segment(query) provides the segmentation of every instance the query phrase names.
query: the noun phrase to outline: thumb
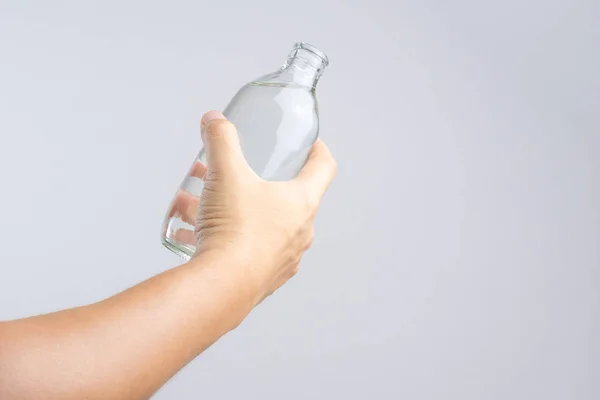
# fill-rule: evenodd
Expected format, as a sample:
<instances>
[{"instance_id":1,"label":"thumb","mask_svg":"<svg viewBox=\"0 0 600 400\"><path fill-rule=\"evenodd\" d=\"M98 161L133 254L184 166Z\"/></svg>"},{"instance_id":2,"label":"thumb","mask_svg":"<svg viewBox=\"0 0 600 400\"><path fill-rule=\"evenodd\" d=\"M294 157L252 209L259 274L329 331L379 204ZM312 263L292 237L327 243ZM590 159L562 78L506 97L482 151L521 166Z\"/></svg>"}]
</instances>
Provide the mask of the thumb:
<instances>
[{"instance_id":1,"label":"thumb","mask_svg":"<svg viewBox=\"0 0 600 400\"><path fill-rule=\"evenodd\" d=\"M247 165L240 145L238 133L234 125L225 118L221 112L217 111L209 111L202 118L201 125L202 139L206 150L207 158L207 166L209 171L218 172L227 172L235 169L242 165Z\"/></svg>"},{"instance_id":2,"label":"thumb","mask_svg":"<svg viewBox=\"0 0 600 400\"><path fill-rule=\"evenodd\" d=\"M324 142L318 139L314 144L311 152L303 168L297 176L295 180L306 186L310 202L318 203L322 198L329 187L335 176L337 171L337 164Z\"/></svg>"}]
</instances>

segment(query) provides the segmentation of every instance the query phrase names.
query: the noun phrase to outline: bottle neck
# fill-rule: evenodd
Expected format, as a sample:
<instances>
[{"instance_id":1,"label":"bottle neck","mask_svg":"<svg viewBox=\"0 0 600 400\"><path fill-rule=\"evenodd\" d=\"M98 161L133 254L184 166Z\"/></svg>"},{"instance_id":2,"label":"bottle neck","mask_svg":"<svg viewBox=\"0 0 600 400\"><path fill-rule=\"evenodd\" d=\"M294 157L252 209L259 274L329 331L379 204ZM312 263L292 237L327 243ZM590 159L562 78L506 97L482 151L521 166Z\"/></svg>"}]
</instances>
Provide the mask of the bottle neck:
<instances>
[{"instance_id":1,"label":"bottle neck","mask_svg":"<svg viewBox=\"0 0 600 400\"><path fill-rule=\"evenodd\" d=\"M289 54L287 59L282 67L282 71L291 76L294 82L300 85L315 88L319 79L322 75L324 70L329 62L326 55L314 47L306 43L301 42L296 44Z\"/></svg>"}]
</instances>

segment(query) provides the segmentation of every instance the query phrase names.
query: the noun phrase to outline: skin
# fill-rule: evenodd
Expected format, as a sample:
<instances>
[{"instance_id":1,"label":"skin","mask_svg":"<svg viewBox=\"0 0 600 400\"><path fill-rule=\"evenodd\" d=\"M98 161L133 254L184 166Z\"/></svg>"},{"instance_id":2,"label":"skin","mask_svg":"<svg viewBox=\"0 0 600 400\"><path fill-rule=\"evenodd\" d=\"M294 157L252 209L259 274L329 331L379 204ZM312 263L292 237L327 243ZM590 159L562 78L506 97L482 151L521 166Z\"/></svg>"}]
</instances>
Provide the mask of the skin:
<instances>
[{"instance_id":1,"label":"skin","mask_svg":"<svg viewBox=\"0 0 600 400\"><path fill-rule=\"evenodd\" d=\"M265 182L250 169L243 156L235 127L215 110L203 116L201 129L207 152L207 165L195 164L191 172L205 180L205 187L200 199L181 193L176 198L177 206L188 220L195 219L196 232L179 232L189 240L199 239L195 256L189 261L100 302L80 307L18 320L0 322L0 399L61 399L147 399L178 371L222 336L238 326L255 307L297 273L300 259L313 240L313 223L318 206L336 173L335 162L324 143L317 141L304 168L296 178L287 182Z\"/></svg>"}]
</instances>

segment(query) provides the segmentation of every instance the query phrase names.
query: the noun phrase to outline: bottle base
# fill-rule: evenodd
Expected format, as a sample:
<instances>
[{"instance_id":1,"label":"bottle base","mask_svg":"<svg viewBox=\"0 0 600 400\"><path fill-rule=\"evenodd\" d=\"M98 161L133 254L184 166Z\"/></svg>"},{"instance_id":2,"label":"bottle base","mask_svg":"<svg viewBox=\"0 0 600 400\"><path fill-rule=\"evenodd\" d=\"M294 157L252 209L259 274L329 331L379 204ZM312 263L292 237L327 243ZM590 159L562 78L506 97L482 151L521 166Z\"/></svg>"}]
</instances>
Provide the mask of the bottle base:
<instances>
[{"instance_id":1,"label":"bottle base","mask_svg":"<svg viewBox=\"0 0 600 400\"><path fill-rule=\"evenodd\" d=\"M186 261L189 261L194 254L195 253L194 249L187 248L187 246L181 244L173 241L163 236L162 240L162 244L169 250L182 258Z\"/></svg>"}]
</instances>

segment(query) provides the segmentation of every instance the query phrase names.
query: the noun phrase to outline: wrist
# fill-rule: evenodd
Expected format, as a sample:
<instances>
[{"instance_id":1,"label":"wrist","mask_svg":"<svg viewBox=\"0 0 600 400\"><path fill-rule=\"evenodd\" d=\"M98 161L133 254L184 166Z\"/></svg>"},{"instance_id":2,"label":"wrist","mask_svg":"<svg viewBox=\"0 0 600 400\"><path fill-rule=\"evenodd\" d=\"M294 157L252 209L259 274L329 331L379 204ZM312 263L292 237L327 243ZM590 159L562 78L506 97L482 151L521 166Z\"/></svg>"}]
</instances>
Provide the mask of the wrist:
<instances>
[{"instance_id":1,"label":"wrist","mask_svg":"<svg viewBox=\"0 0 600 400\"><path fill-rule=\"evenodd\" d=\"M252 310L258 303L262 295L260 288L252 271L252 266L248 263L249 257L245 257L240 250L232 251L221 248L205 248L200 251L188 262L188 266L197 273L203 283L210 286L209 291L216 291L227 299L227 301L239 308L240 313L243 314L238 323L242 321Z\"/></svg>"}]
</instances>

